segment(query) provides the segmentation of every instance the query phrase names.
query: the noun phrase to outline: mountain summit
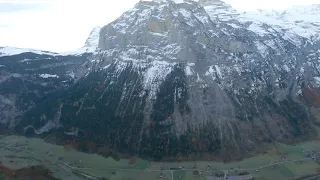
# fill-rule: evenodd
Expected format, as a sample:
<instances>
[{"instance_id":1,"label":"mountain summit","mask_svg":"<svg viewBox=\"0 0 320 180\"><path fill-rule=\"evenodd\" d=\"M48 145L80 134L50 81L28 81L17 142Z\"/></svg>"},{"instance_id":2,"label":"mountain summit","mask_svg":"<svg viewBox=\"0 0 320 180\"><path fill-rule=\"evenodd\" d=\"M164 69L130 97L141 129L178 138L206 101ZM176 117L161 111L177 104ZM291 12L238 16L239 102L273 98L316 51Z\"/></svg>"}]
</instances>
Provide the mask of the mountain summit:
<instances>
[{"instance_id":1,"label":"mountain summit","mask_svg":"<svg viewBox=\"0 0 320 180\"><path fill-rule=\"evenodd\" d=\"M172 1L141 1L133 8L111 23L101 28L98 45L99 50L94 53L82 64L69 69L70 79L67 85L58 89L54 95L44 98L19 116L14 116L16 124L14 129L18 132L33 136L48 133L57 133L60 140L75 139L81 142L90 141L100 147L125 154L134 155L160 160L183 158L199 158L208 157L212 159L227 160L237 159L262 150L265 143L278 142L292 143L314 137L316 133L313 127L320 122L313 114L311 108L319 108L320 66L319 62L320 54L319 48L320 42L317 36L306 36L270 23L261 23L257 20L243 20L245 15L238 13L221 1ZM298 22L295 27L301 28ZM96 43L87 42L91 45Z\"/></svg>"},{"instance_id":2,"label":"mountain summit","mask_svg":"<svg viewBox=\"0 0 320 180\"><path fill-rule=\"evenodd\" d=\"M98 47L99 38L100 32L101 27L95 27L91 32L85 43L85 47L91 48L89 47L96 47L94 48Z\"/></svg>"},{"instance_id":3,"label":"mountain summit","mask_svg":"<svg viewBox=\"0 0 320 180\"><path fill-rule=\"evenodd\" d=\"M79 49L75 51L65 52L59 54L63 55L80 55L86 53L92 53L96 51L98 47L99 38L100 34L101 27L97 26L98 27L93 28L85 42L84 46Z\"/></svg>"}]
</instances>

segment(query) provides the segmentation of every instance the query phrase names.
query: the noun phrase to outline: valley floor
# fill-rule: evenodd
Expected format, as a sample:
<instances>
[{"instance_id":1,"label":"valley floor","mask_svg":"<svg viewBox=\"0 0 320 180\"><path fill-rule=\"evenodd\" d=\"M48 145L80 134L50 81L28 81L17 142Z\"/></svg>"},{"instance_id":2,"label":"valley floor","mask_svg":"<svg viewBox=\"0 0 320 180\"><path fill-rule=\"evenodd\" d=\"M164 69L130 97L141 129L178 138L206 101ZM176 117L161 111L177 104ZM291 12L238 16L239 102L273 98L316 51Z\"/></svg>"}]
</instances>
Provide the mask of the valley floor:
<instances>
[{"instance_id":1,"label":"valley floor","mask_svg":"<svg viewBox=\"0 0 320 180\"><path fill-rule=\"evenodd\" d=\"M311 177L319 177L320 169L320 144L318 139L292 146L281 144L277 144L267 149L265 153L238 162L226 163L198 161L190 162L170 162L166 163L160 162L149 162L138 158L114 160L111 158L107 158L94 154L88 154L80 152L61 146L46 143L42 139L30 138L19 136L0 136L0 161L2 166L14 170L41 165L49 170L55 178L72 180L93 179L126 180L158 180L162 179L175 180L202 180L225 179L239 180L246 179L276 180L295 179L307 179Z\"/></svg>"}]
</instances>

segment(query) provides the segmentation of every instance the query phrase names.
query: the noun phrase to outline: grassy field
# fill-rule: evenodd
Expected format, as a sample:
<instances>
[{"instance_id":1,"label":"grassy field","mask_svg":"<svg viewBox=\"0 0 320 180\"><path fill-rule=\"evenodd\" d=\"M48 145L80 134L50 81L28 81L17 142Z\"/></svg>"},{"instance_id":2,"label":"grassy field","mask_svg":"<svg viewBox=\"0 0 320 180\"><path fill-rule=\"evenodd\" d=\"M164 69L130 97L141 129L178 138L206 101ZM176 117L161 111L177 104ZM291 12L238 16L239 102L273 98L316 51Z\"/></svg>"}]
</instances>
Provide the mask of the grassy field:
<instances>
[{"instance_id":1,"label":"grassy field","mask_svg":"<svg viewBox=\"0 0 320 180\"><path fill-rule=\"evenodd\" d=\"M123 159L116 161L111 158L107 158L94 154L88 154L79 152L72 150L66 150L61 146L49 144L40 139L30 139L19 136L9 136L5 137L0 137L0 160L4 165L13 169L17 169L28 166L42 164L51 170L56 177L63 179L77 180L82 178L74 175L60 167L66 163L74 167L81 168L93 168L91 169L78 169L83 172L99 178L104 177L110 180L160 180L161 173L167 179L171 179L172 174L168 170L173 167L183 166L187 169L193 169L195 164L199 171L203 171L209 166L213 169L226 170L239 167L244 169L247 168L255 168L269 164L271 162L276 162L282 159L276 152L283 154L289 159L294 160L304 158L303 151L320 150L320 143L315 140L291 146L279 143L270 147L267 153L259 155L237 162L227 163L198 161L196 162L181 162L169 163L149 162L139 158L134 165L129 165L129 159ZM308 174L312 174L318 171L320 166L313 161L304 161L300 163L291 162L273 167L269 167L261 169L257 172L254 170L247 171L254 175L255 179L268 180L281 179L293 179ZM206 180L206 175L199 176L194 175L192 171L175 171L173 174L173 180ZM161 172L161 165L166 171Z\"/></svg>"}]
</instances>

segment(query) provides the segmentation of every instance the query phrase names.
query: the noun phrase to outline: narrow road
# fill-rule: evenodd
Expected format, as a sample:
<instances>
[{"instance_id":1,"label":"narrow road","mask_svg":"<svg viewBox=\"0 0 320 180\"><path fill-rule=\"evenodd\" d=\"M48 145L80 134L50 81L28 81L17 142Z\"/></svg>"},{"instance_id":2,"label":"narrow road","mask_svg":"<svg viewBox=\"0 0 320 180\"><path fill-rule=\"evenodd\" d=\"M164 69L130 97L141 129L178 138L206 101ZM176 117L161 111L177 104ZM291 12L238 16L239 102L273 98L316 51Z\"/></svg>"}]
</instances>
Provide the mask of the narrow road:
<instances>
[{"instance_id":1,"label":"narrow road","mask_svg":"<svg viewBox=\"0 0 320 180\"><path fill-rule=\"evenodd\" d=\"M171 173L171 180L173 180L173 179L174 175L173 177L174 171L170 171Z\"/></svg>"},{"instance_id":2,"label":"narrow road","mask_svg":"<svg viewBox=\"0 0 320 180\"><path fill-rule=\"evenodd\" d=\"M227 180L227 176L228 172L226 171L224 171L224 180Z\"/></svg>"},{"instance_id":3,"label":"narrow road","mask_svg":"<svg viewBox=\"0 0 320 180\"><path fill-rule=\"evenodd\" d=\"M194 171L194 169L190 169L172 170L159 170L153 169L155 170L151 170L145 169L147 170L137 169L119 168L81 168L70 166L70 168L73 168L79 170L113 170L130 171L137 171L154 172L167 171L171 172L178 171ZM265 168L272 166L277 165L302 161L310 160L314 158L319 158L320 156L315 156L317 157L303 158L304 159L290 160L282 161L274 163L269 164L255 168L249 168L237 169L240 171L253 171ZM219 171L225 172L226 175L230 170L229 169L227 170L216 170ZM208 170L205 172L209 172Z\"/></svg>"}]
</instances>

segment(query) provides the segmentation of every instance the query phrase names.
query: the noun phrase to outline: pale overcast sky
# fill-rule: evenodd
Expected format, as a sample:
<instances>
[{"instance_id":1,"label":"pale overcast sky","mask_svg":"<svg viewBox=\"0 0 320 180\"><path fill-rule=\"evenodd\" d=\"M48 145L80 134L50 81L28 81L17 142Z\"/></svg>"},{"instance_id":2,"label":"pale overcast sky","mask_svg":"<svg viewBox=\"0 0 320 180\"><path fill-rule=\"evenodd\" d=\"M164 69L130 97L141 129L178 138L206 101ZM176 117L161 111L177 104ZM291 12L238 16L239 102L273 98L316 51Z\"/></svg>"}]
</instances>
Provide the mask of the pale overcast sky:
<instances>
[{"instance_id":1,"label":"pale overcast sky","mask_svg":"<svg viewBox=\"0 0 320 180\"><path fill-rule=\"evenodd\" d=\"M58 52L75 50L81 47L84 43L91 30L96 26L102 26L107 24L121 15L126 10L133 7L138 0L0 0L0 46L7 46L38 49ZM257 9L285 9L291 6L297 5L320 4L320 0L224 0L237 9L243 11L249 11Z\"/></svg>"}]
</instances>

